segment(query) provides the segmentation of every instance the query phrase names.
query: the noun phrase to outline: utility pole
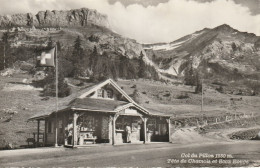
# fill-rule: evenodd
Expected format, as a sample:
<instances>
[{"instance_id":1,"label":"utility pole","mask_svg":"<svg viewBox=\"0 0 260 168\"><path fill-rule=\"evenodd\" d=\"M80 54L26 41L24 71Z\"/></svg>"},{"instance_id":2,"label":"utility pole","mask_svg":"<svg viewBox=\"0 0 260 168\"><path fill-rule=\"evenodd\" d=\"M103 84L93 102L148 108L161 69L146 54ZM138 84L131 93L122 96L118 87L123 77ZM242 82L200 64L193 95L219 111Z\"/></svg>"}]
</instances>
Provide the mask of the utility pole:
<instances>
[{"instance_id":1,"label":"utility pole","mask_svg":"<svg viewBox=\"0 0 260 168\"><path fill-rule=\"evenodd\" d=\"M5 68L5 43L4 46L4 62L3 60L4 66L4 70Z\"/></svg>"},{"instance_id":2,"label":"utility pole","mask_svg":"<svg viewBox=\"0 0 260 168\"><path fill-rule=\"evenodd\" d=\"M58 121L57 117L58 109L58 62L57 47L57 43L55 46L55 54L53 55L56 55L56 64L55 68L56 67L55 71L56 75L56 86L55 84L56 88L56 109L55 118L56 122L55 133L55 147L58 147Z\"/></svg>"},{"instance_id":3,"label":"utility pole","mask_svg":"<svg viewBox=\"0 0 260 168\"><path fill-rule=\"evenodd\" d=\"M201 93L202 91L201 96L201 113L203 113L203 102L204 104L203 99L203 77L202 79L202 83L201 84L202 89Z\"/></svg>"}]
</instances>

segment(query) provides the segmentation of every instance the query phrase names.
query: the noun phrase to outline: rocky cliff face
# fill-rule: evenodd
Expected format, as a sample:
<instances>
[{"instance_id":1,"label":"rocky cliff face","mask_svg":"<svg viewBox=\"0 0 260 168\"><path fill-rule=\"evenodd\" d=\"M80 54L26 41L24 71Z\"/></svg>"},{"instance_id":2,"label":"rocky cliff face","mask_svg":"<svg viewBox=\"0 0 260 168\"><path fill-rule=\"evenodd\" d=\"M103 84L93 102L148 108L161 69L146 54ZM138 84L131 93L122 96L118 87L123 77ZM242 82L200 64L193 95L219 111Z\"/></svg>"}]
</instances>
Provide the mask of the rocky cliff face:
<instances>
[{"instance_id":1,"label":"rocky cliff face","mask_svg":"<svg viewBox=\"0 0 260 168\"><path fill-rule=\"evenodd\" d=\"M177 76L179 75L183 75L184 71L188 66L188 64L192 64L193 68L197 69L200 68L212 68L212 70L217 70L221 68L225 71L229 71L231 72L235 70L244 75L255 73L258 73L259 69L260 53L260 44L259 46L260 37L253 34L244 32L240 32L236 30L225 24L212 29L205 29L186 36L173 42L164 44L146 45L144 47L147 51L151 57L153 57L162 72ZM218 74L223 75L222 71L218 71Z\"/></svg>"},{"instance_id":2,"label":"rocky cliff face","mask_svg":"<svg viewBox=\"0 0 260 168\"><path fill-rule=\"evenodd\" d=\"M34 15L30 13L24 14L19 14L0 16L0 28L3 28L17 26L25 26L46 27L83 27L87 25L92 24L105 27L108 28L109 26L108 19L107 21L107 16L99 13L95 10L88 9L86 8L81 8L83 9L78 9L66 11L58 11L56 10L52 11L46 10L48 11L41 11Z\"/></svg>"}]
</instances>

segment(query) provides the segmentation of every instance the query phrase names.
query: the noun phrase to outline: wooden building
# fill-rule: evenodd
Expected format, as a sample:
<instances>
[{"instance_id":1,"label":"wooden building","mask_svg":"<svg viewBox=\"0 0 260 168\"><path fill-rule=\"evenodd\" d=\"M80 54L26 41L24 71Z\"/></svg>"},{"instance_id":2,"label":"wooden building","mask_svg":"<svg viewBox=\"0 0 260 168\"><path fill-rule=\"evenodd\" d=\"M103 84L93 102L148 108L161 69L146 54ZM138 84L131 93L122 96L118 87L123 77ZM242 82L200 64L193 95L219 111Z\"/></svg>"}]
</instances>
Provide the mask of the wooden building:
<instances>
[{"instance_id":1,"label":"wooden building","mask_svg":"<svg viewBox=\"0 0 260 168\"><path fill-rule=\"evenodd\" d=\"M126 143L126 126L130 126L131 130L130 138L132 143L143 143L157 141L169 142L170 130L170 115L163 115L149 111L139 105L133 100L112 80L110 79L85 89L85 92L63 106L59 108L58 112L51 112L38 114L30 118L29 120L38 120L38 131L39 133L40 121L44 121L45 129L44 143L47 145L54 145L56 140L55 135L57 132L57 145L68 145L75 146L96 143L108 143L115 144Z\"/></svg>"}]
</instances>

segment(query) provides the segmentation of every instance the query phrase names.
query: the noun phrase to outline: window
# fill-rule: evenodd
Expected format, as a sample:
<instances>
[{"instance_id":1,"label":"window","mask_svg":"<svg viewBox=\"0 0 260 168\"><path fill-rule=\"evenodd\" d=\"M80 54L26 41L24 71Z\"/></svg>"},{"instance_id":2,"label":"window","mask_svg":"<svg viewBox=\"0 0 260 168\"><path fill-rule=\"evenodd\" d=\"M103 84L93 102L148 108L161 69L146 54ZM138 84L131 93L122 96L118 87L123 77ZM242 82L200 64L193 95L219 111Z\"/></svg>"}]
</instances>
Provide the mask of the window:
<instances>
[{"instance_id":1,"label":"window","mask_svg":"<svg viewBox=\"0 0 260 168\"><path fill-rule=\"evenodd\" d=\"M97 92L97 97L98 97L102 98L103 96L103 89L99 89Z\"/></svg>"},{"instance_id":2,"label":"window","mask_svg":"<svg viewBox=\"0 0 260 168\"><path fill-rule=\"evenodd\" d=\"M113 97L113 92L114 91L110 90L105 91L107 92L107 98L108 98L112 99Z\"/></svg>"},{"instance_id":3,"label":"window","mask_svg":"<svg viewBox=\"0 0 260 168\"><path fill-rule=\"evenodd\" d=\"M109 90L100 89L98 90L97 91L97 97L100 98L108 98L112 99L113 97L113 91L108 89Z\"/></svg>"},{"instance_id":4,"label":"window","mask_svg":"<svg viewBox=\"0 0 260 168\"><path fill-rule=\"evenodd\" d=\"M59 132L59 133L63 133L63 128L62 130L63 127L62 120L59 120L58 124Z\"/></svg>"},{"instance_id":5,"label":"window","mask_svg":"<svg viewBox=\"0 0 260 168\"><path fill-rule=\"evenodd\" d=\"M124 119L122 116L119 116L116 121L116 129L119 130L125 130L125 126Z\"/></svg>"},{"instance_id":6,"label":"window","mask_svg":"<svg viewBox=\"0 0 260 168\"><path fill-rule=\"evenodd\" d=\"M95 120L94 116L88 115L84 115L80 117L79 120L82 124L81 123L81 127L80 130L83 131L95 131Z\"/></svg>"}]
</instances>

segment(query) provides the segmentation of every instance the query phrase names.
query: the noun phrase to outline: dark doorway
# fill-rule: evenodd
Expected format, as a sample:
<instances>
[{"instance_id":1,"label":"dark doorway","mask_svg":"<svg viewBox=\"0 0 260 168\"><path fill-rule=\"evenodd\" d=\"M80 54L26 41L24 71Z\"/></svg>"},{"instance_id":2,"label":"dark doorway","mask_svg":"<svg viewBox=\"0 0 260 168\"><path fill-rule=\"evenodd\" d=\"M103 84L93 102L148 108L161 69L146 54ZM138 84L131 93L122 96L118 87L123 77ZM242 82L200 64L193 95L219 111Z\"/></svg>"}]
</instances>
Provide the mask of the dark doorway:
<instances>
[{"instance_id":1,"label":"dark doorway","mask_svg":"<svg viewBox=\"0 0 260 168\"><path fill-rule=\"evenodd\" d=\"M140 134L140 141L144 141L144 121L141 125Z\"/></svg>"}]
</instances>

